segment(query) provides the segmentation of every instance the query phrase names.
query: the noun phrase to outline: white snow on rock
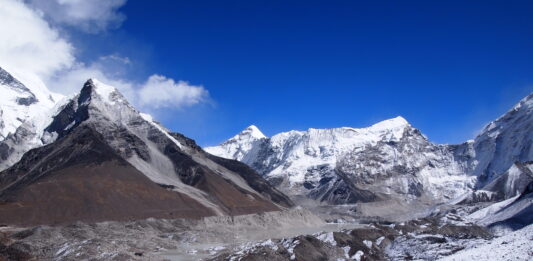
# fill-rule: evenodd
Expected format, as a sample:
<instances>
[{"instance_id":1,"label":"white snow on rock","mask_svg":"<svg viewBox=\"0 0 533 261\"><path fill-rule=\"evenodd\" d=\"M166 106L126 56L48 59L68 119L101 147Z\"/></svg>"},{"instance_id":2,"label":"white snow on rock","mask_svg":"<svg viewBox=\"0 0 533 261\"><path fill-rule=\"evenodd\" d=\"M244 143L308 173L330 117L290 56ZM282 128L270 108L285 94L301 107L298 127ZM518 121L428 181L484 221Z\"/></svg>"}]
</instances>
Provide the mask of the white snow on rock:
<instances>
[{"instance_id":1,"label":"white snow on rock","mask_svg":"<svg viewBox=\"0 0 533 261\"><path fill-rule=\"evenodd\" d=\"M353 260L360 261L363 256L364 256L364 252L360 250L356 252L352 257Z\"/></svg>"},{"instance_id":2,"label":"white snow on rock","mask_svg":"<svg viewBox=\"0 0 533 261\"><path fill-rule=\"evenodd\" d=\"M335 164L339 156L358 147L368 144L374 144L380 140L397 141L402 137L405 128L411 125L402 117L396 117L373 125L367 128L352 128L346 127L330 129L310 129L306 131L293 131L285 132L275 135L268 139L253 125L247 128L240 133L218 146L206 147L205 150L210 153L219 156L238 160L251 165L256 161L260 149L261 141L270 143L270 147L273 151L273 155L265 161L270 162L281 162L274 165L268 176L288 175L291 184L304 182L306 170L311 166L325 164Z\"/></svg>"},{"instance_id":3,"label":"white snow on rock","mask_svg":"<svg viewBox=\"0 0 533 261\"><path fill-rule=\"evenodd\" d=\"M32 119L37 120L45 119L49 112L63 96L52 92L47 89L45 85L38 77L13 71L8 72L0 67L0 141L6 138L9 134L13 134L17 128L27 121Z\"/></svg>"},{"instance_id":4,"label":"white snow on rock","mask_svg":"<svg viewBox=\"0 0 533 261\"><path fill-rule=\"evenodd\" d=\"M533 224L513 232L487 242L461 251L441 259L439 260L447 261L451 261L474 260L478 261L501 260L533 260Z\"/></svg>"},{"instance_id":5,"label":"white snow on rock","mask_svg":"<svg viewBox=\"0 0 533 261\"><path fill-rule=\"evenodd\" d=\"M208 152L214 155L226 158L235 159L240 161L244 161L253 159L256 155L254 154L258 151L253 149L258 147L257 142L267 138L255 125L251 125L242 131L238 134L226 141L220 146L211 147L203 148Z\"/></svg>"},{"instance_id":6,"label":"white snow on rock","mask_svg":"<svg viewBox=\"0 0 533 261\"><path fill-rule=\"evenodd\" d=\"M316 234L315 233L316 238L321 241L333 245L331 246L336 246L337 244L337 243L334 239L334 237L333 232L324 232Z\"/></svg>"}]
</instances>

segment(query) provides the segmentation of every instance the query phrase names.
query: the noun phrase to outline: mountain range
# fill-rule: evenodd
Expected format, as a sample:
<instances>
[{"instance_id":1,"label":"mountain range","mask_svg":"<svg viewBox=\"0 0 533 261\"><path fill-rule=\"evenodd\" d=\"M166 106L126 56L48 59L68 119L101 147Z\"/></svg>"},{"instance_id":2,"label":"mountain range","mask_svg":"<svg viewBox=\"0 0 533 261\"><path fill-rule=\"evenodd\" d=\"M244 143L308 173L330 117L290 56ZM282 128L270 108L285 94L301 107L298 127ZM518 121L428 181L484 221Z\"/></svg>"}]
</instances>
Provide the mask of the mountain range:
<instances>
[{"instance_id":1,"label":"mountain range","mask_svg":"<svg viewBox=\"0 0 533 261\"><path fill-rule=\"evenodd\" d=\"M457 145L435 144L403 118L398 117L380 122L366 128L309 129L305 131L287 131L267 138L256 126L251 126L219 145L205 148L207 152L221 157L238 160L252 167L278 188L295 199L306 198L329 204L345 204L361 202L373 202L394 199L405 201L422 201L437 204L459 199L463 201L490 201L508 199L521 193L533 179L533 94L530 94L503 115L490 123L473 139Z\"/></svg>"}]
</instances>

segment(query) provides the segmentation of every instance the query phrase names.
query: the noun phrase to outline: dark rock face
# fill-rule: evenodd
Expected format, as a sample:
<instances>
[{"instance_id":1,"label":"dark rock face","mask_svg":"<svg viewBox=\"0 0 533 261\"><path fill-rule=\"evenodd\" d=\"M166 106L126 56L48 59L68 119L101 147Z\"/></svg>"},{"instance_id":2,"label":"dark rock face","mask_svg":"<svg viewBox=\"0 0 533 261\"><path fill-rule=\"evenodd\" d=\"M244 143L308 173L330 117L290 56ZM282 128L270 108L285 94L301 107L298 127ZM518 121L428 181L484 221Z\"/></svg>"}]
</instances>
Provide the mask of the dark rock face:
<instances>
[{"instance_id":1,"label":"dark rock face","mask_svg":"<svg viewBox=\"0 0 533 261\"><path fill-rule=\"evenodd\" d=\"M52 144L28 152L19 163L0 174L0 201L0 223L22 225L53 224L63 224L77 221L94 222L109 220L125 220L154 217L163 218L197 218L214 214L210 209L206 208L187 195L167 190L154 183L115 153L104 141L102 136L88 126L82 126L63 138Z\"/></svg>"},{"instance_id":2,"label":"dark rock face","mask_svg":"<svg viewBox=\"0 0 533 261\"><path fill-rule=\"evenodd\" d=\"M28 106L30 105L38 102L38 99L36 97L32 96L28 97L22 98L17 98L17 103L20 105Z\"/></svg>"},{"instance_id":3,"label":"dark rock face","mask_svg":"<svg viewBox=\"0 0 533 261\"><path fill-rule=\"evenodd\" d=\"M339 174L339 177L332 177L328 180L326 180L308 194L310 198L316 199L322 202L327 202L331 204L351 204L359 202L370 202L376 200L377 198L376 194L370 191L358 188L351 183L347 183L345 180L346 177L342 177L342 174Z\"/></svg>"},{"instance_id":4,"label":"dark rock face","mask_svg":"<svg viewBox=\"0 0 533 261\"><path fill-rule=\"evenodd\" d=\"M299 244L295 246L294 251L295 259L300 260L313 260L328 261L328 252L324 250L325 247L323 242L312 236L306 235L308 236L301 236L296 239L299 240Z\"/></svg>"},{"instance_id":5,"label":"dark rock face","mask_svg":"<svg viewBox=\"0 0 533 261\"><path fill-rule=\"evenodd\" d=\"M10 147L7 144L3 143L0 142L0 159L3 160L7 159L8 156L10 151Z\"/></svg>"},{"instance_id":6,"label":"dark rock face","mask_svg":"<svg viewBox=\"0 0 533 261\"><path fill-rule=\"evenodd\" d=\"M0 243L0 260L3 261L17 260L18 261L35 260L35 258L25 251L21 246L16 244L12 245L5 245L2 243Z\"/></svg>"}]
</instances>

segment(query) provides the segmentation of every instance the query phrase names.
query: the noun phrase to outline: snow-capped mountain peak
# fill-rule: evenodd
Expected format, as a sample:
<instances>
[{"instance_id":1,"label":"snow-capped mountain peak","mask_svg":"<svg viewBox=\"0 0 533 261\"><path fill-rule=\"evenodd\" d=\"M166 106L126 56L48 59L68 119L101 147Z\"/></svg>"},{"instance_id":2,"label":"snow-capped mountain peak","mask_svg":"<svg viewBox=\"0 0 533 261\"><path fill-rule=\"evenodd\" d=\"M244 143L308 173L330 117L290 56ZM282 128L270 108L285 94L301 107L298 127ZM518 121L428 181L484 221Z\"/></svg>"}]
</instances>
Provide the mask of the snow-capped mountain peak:
<instances>
[{"instance_id":1,"label":"snow-capped mountain peak","mask_svg":"<svg viewBox=\"0 0 533 261\"><path fill-rule=\"evenodd\" d=\"M237 142L252 142L256 140L261 139L267 138L259 129L259 128L254 125L251 125L246 128L233 137L226 141L226 143Z\"/></svg>"},{"instance_id":2,"label":"snow-capped mountain peak","mask_svg":"<svg viewBox=\"0 0 533 261\"><path fill-rule=\"evenodd\" d=\"M226 141L220 146L206 147L205 150L211 154L220 156L225 158L241 160L242 161L246 157L251 157L250 153L254 154L251 151L256 145L264 140L269 139L254 125L250 125L239 133Z\"/></svg>"},{"instance_id":3,"label":"snow-capped mountain peak","mask_svg":"<svg viewBox=\"0 0 533 261\"><path fill-rule=\"evenodd\" d=\"M87 83L93 86L94 86L94 91L100 95L104 98L109 100L109 98L113 92L114 93L118 91L113 87L105 84L99 81L96 78L92 78L88 80Z\"/></svg>"},{"instance_id":4,"label":"snow-capped mountain peak","mask_svg":"<svg viewBox=\"0 0 533 261\"><path fill-rule=\"evenodd\" d=\"M88 79L85 86L91 90L93 96L95 95L99 96L100 100L108 104L113 105L118 102L129 105L131 108L132 106L126 100L123 96L115 87L105 84L101 82L95 78L90 78L92 79Z\"/></svg>"},{"instance_id":5,"label":"snow-capped mountain peak","mask_svg":"<svg viewBox=\"0 0 533 261\"><path fill-rule=\"evenodd\" d=\"M371 126L370 128L378 130L379 129L398 129L407 127L411 126L407 120L401 116L397 116L397 117L381 121Z\"/></svg>"},{"instance_id":6,"label":"snow-capped mountain peak","mask_svg":"<svg viewBox=\"0 0 533 261\"><path fill-rule=\"evenodd\" d=\"M246 129L241 132L241 134L246 134L250 136L251 137L258 139L266 138L266 137L255 125L251 125L246 128Z\"/></svg>"},{"instance_id":7,"label":"snow-capped mountain peak","mask_svg":"<svg viewBox=\"0 0 533 261\"><path fill-rule=\"evenodd\" d=\"M13 134L19 126L20 126L26 121L38 118L43 118L48 112L63 96L49 91L41 80L31 75L10 72L0 67L0 141L6 138L9 134Z\"/></svg>"}]
</instances>

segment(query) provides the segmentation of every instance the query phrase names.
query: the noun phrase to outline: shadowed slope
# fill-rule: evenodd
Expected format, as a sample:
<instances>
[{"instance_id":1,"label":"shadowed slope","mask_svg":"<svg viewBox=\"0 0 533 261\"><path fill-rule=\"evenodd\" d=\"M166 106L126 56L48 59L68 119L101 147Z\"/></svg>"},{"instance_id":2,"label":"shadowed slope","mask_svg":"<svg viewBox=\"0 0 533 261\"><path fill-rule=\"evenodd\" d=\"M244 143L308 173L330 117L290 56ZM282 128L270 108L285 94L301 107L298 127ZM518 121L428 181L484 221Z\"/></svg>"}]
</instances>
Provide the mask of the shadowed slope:
<instances>
[{"instance_id":1,"label":"shadowed slope","mask_svg":"<svg viewBox=\"0 0 533 261\"><path fill-rule=\"evenodd\" d=\"M161 218L196 218L213 215L213 212L186 195L165 189L150 180L126 161L114 153L112 149L102 141L102 136L88 126L80 126L69 135L47 146L27 152L21 161L0 174L0 185L2 189L0 193L0 222L19 225L58 224L80 221L94 222L109 220L125 220L154 217Z\"/></svg>"}]
</instances>

